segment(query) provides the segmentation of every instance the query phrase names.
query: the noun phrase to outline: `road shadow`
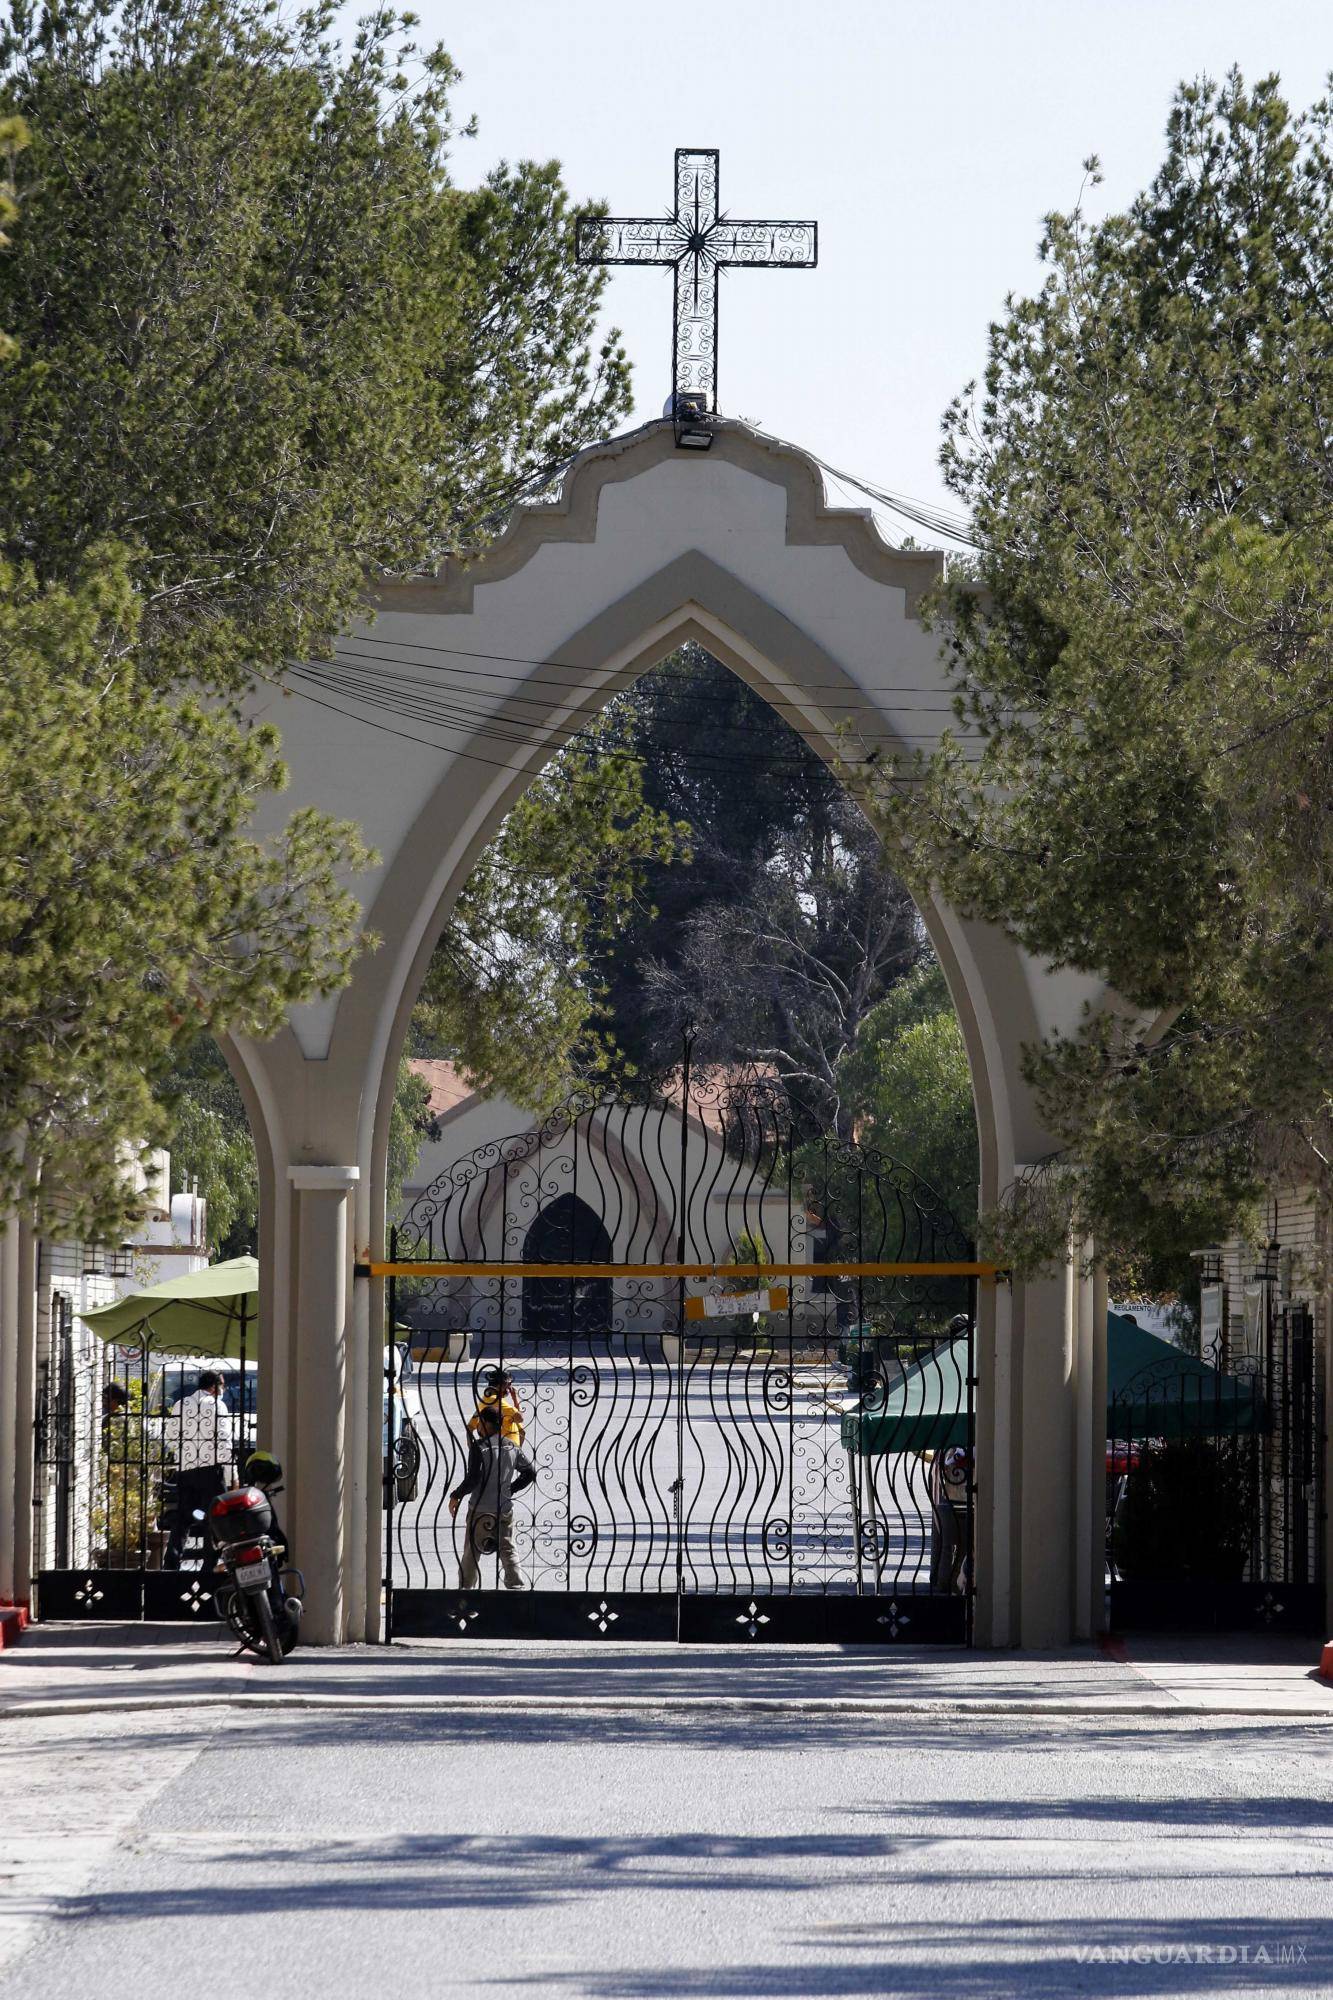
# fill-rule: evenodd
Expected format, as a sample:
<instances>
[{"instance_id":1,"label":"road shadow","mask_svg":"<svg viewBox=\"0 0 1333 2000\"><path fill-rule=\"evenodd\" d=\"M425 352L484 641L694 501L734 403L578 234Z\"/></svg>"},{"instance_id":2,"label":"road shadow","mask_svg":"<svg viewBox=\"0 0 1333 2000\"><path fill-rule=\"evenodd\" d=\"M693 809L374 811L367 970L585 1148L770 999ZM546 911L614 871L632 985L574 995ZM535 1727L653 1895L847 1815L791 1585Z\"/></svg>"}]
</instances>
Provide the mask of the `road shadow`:
<instances>
[{"instance_id":1,"label":"road shadow","mask_svg":"<svg viewBox=\"0 0 1333 2000\"><path fill-rule=\"evenodd\" d=\"M1122 1825L1205 1831L1212 1837L1228 1834L1248 1837L1257 1832L1307 1832L1315 1836L1333 1831L1333 1800L1312 1793L1287 1793L1283 1798L1244 1796L1206 1797L1191 1794L1169 1797L1082 1796L1005 1800L988 1809L997 1822L1047 1825L1055 1835L1070 1835L1081 1826ZM975 1830L978 1805L972 1800L944 1799L927 1802L903 1801L844 1807L846 1815L896 1824L926 1820L966 1824Z\"/></svg>"},{"instance_id":2,"label":"road shadow","mask_svg":"<svg viewBox=\"0 0 1333 2000\"><path fill-rule=\"evenodd\" d=\"M784 1754L851 1749L858 1754L919 1751L947 1745L951 1756L989 1758L999 1752L1030 1753L1077 1750L1090 1756L1149 1755L1157 1741L1179 1755L1182 1744L1196 1739L1208 1756L1290 1754L1331 1738L1318 1719L1216 1721L1169 1711L1140 1716L1082 1717L915 1715L881 1717L656 1709L588 1713L507 1709L502 1702L463 1713L435 1706L373 1710L249 1708L240 1693L208 1716L164 1698L156 1710L69 1717L32 1714L0 1720L0 1757L27 1755L49 1722L65 1746L105 1746L108 1732L132 1724L134 1742L148 1748L179 1743L185 1734L205 1736L210 1754L238 1750L277 1754L375 1748L404 1750L492 1745L500 1752L565 1748L582 1756L601 1748L672 1746L686 1750Z\"/></svg>"},{"instance_id":3,"label":"road shadow","mask_svg":"<svg viewBox=\"0 0 1333 2000\"><path fill-rule=\"evenodd\" d=\"M1146 1920L1089 1923L992 1920L953 1925L896 1924L839 1926L822 1926L819 1938L791 1936L780 1960L664 1968L552 1970L514 1977L498 1972L488 1983L497 1991L567 1993L581 2000L861 2000L1011 2000L1068 2000L1071 1993L1122 1997L1255 1992L1296 1996L1328 1992L1333 1960L1333 1928L1327 1920L1279 1924L1249 1920Z\"/></svg>"},{"instance_id":4,"label":"road shadow","mask_svg":"<svg viewBox=\"0 0 1333 2000\"><path fill-rule=\"evenodd\" d=\"M810 2000L816 1996L955 1995L963 1998L1084 1992L1155 1995L1237 1991L1328 1992L1333 1963L1333 1924L1326 1918L1258 1922L1255 1918L1013 1919L926 1923L909 1919L804 1923L801 1897L817 1912L836 1891L881 1885L884 1900L907 1911L920 1890L966 1890L979 1880L1016 1881L913 1865L922 1843L879 1834L673 1835L649 1838L409 1835L363 1840L267 1843L253 1834L195 1849L184 1863L199 1880L129 1888L109 1884L64 1905L61 1923L96 1922L113 1951L116 1928L171 1920L193 1927L218 1919L219 1881L250 1920L347 1919L437 1918L463 1959L476 1943L475 1916L503 1918L506 1937L557 1904L586 1906L609 1894L680 1900L681 1937L725 1936L728 1897L770 1898L774 1957L760 1962L505 1972L503 1943L467 1990L566 1992L593 2000ZM1046 1882L1085 1883L1087 1873L1072 1864L1030 1879L1035 1899ZM1161 1881L1158 1871L1118 1880Z\"/></svg>"}]
</instances>

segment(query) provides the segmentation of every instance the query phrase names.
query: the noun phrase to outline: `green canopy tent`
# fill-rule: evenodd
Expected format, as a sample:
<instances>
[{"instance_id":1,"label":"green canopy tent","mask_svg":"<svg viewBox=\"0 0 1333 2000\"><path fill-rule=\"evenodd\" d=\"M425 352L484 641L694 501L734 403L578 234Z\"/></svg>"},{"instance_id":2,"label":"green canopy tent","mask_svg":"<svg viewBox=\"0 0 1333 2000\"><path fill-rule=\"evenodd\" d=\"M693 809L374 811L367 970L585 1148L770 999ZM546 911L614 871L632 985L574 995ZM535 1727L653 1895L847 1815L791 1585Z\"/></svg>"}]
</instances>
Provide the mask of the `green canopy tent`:
<instances>
[{"instance_id":1,"label":"green canopy tent","mask_svg":"<svg viewBox=\"0 0 1333 2000\"><path fill-rule=\"evenodd\" d=\"M1264 1428L1267 1418L1260 1377L1223 1373L1144 1330L1131 1316L1108 1313L1108 1440L1126 1443L1146 1438L1213 1437L1254 1433Z\"/></svg>"},{"instance_id":2,"label":"green canopy tent","mask_svg":"<svg viewBox=\"0 0 1333 2000\"><path fill-rule=\"evenodd\" d=\"M102 1341L159 1355L217 1357L242 1361L254 1354L258 1327L259 1266L256 1258L243 1255L167 1281L82 1315L85 1322Z\"/></svg>"},{"instance_id":3,"label":"green canopy tent","mask_svg":"<svg viewBox=\"0 0 1333 2000\"><path fill-rule=\"evenodd\" d=\"M1130 1316L1107 1313L1107 1440L1233 1435L1261 1430L1266 1417L1257 1379L1223 1374L1143 1329ZM941 1449L968 1443L967 1397L968 1341L964 1334L910 1367L879 1404L843 1415L841 1440L846 1448L863 1456Z\"/></svg>"}]
</instances>

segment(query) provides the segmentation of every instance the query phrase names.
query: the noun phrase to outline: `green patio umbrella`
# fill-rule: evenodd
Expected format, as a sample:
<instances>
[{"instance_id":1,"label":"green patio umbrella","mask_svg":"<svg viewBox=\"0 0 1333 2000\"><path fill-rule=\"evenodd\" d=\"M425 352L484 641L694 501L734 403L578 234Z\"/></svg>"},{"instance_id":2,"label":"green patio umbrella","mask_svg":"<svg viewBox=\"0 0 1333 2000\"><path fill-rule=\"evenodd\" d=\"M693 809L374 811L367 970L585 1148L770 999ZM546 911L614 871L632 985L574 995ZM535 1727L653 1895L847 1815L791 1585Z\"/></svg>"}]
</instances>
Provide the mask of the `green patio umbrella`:
<instances>
[{"instance_id":1,"label":"green patio umbrella","mask_svg":"<svg viewBox=\"0 0 1333 2000\"><path fill-rule=\"evenodd\" d=\"M162 1355L207 1356L238 1360L255 1356L258 1325L259 1265L255 1257L243 1255L167 1281L80 1316L101 1340Z\"/></svg>"},{"instance_id":2,"label":"green patio umbrella","mask_svg":"<svg viewBox=\"0 0 1333 2000\"><path fill-rule=\"evenodd\" d=\"M1107 1313L1107 1440L1234 1435L1262 1430L1266 1413L1259 1384L1253 1377L1222 1374L1143 1329L1129 1316ZM841 1440L846 1448L867 1457L906 1451L941 1450L968 1442L966 1382L968 1363L968 1338L964 1334L908 1369L880 1404L843 1415Z\"/></svg>"}]
</instances>

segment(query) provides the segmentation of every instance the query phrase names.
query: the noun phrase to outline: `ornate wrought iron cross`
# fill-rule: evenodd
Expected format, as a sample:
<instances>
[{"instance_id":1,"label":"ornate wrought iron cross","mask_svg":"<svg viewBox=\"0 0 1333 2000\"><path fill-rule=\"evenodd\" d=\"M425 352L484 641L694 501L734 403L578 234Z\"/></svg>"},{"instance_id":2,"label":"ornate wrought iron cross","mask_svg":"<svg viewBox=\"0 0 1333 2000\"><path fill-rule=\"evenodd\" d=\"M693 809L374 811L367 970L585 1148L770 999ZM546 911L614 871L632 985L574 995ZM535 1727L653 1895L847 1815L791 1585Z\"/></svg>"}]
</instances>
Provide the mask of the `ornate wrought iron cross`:
<instances>
[{"instance_id":1,"label":"ornate wrought iron cross","mask_svg":"<svg viewBox=\"0 0 1333 2000\"><path fill-rule=\"evenodd\" d=\"M673 388L676 396L701 397L703 410L716 410L719 273L723 267L810 268L817 264L817 222L732 220L719 207L719 152L715 149L677 149L675 156L675 204L673 214L663 218L578 218L576 241L577 260L584 264L655 265L674 269Z\"/></svg>"}]
</instances>

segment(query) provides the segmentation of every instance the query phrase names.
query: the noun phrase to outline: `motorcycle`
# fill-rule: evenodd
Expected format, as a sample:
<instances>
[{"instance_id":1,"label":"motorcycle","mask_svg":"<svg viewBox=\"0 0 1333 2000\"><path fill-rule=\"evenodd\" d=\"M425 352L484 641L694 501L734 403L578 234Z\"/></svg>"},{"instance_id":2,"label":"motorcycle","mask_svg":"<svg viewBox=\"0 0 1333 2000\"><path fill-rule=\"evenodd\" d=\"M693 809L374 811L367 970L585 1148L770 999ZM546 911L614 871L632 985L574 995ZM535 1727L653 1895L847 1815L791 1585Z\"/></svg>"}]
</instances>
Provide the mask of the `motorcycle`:
<instances>
[{"instance_id":1,"label":"motorcycle","mask_svg":"<svg viewBox=\"0 0 1333 2000\"><path fill-rule=\"evenodd\" d=\"M275 1520L270 1491L260 1484L233 1487L212 1503L207 1517L217 1548L217 1568L225 1575L215 1592L216 1611L245 1649L266 1656L278 1665L298 1642L305 1584L301 1572L280 1562L287 1552Z\"/></svg>"}]
</instances>

